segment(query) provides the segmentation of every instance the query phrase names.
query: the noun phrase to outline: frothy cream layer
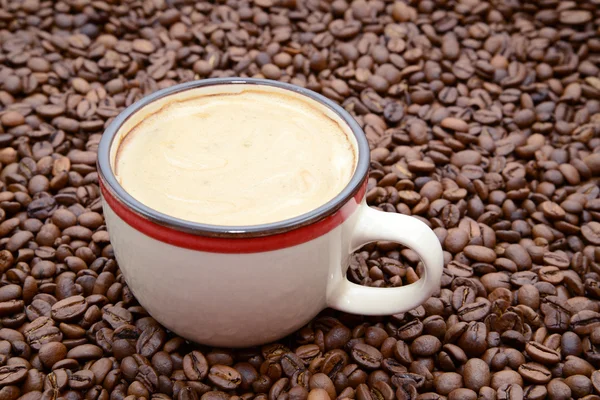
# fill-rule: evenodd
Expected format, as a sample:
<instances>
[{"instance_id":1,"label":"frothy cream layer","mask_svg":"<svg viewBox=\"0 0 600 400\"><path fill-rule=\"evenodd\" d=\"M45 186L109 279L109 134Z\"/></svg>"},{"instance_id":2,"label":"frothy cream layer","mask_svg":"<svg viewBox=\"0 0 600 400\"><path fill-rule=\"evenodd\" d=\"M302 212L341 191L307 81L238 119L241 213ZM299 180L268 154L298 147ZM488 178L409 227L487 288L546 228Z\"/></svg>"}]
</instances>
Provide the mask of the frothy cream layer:
<instances>
[{"instance_id":1,"label":"frothy cream layer","mask_svg":"<svg viewBox=\"0 0 600 400\"><path fill-rule=\"evenodd\" d=\"M350 180L357 163L357 144L349 128L338 115L312 99L283 89L253 85L219 85L191 90L163 98L147 106L127 120L118 133L121 142L113 156L113 168L120 184L136 199L159 212L189 221L226 226L248 226L285 220L314 210L340 193Z\"/></svg>"}]
</instances>

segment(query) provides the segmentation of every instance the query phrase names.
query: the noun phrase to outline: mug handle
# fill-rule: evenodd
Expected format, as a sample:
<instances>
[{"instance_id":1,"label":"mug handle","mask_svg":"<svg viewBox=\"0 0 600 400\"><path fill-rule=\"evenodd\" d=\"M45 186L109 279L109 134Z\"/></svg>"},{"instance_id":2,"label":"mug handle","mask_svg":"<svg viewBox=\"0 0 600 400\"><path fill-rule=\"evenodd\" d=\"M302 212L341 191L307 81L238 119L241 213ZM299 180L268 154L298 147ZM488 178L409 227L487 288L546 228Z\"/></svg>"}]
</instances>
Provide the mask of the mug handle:
<instances>
[{"instance_id":1,"label":"mug handle","mask_svg":"<svg viewBox=\"0 0 600 400\"><path fill-rule=\"evenodd\" d=\"M379 241L393 241L406 246L410 248L418 254L424 265L424 276L414 283L406 286L391 288L378 288L362 286L348 281L345 275L331 276L327 299L327 306L345 312L363 315L391 315L408 311L417 307L426 301L440 286L443 267L443 252L439 240L432 230L424 223L418 219L407 215L378 211L364 204L360 205L358 220L353 231L351 241L351 247L353 251L370 242Z\"/></svg>"}]
</instances>

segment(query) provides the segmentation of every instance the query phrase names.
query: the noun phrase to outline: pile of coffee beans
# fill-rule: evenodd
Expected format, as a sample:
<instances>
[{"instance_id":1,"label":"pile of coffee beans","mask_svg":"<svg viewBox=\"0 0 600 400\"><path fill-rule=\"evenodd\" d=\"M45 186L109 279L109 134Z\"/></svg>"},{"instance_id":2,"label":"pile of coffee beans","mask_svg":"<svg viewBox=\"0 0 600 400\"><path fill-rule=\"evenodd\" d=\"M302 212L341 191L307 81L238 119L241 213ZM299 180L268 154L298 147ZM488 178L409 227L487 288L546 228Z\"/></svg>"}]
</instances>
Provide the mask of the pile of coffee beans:
<instances>
[{"instance_id":1,"label":"pile of coffee beans","mask_svg":"<svg viewBox=\"0 0 600 400\"><path fill-rule=\"evenodd\" d=\"M212 1L146 0L0 0L0 400L131 400L135 399L222 400L387 400L600 399L600 3L596 0L218 0ZM445 265L441 289L423 305L409 312L388 317L363 317L326 311L299 332L275 344L240 350L206 348L189 343L162 328L136 301L118 269L103 218L95 162L98 143L104 129L123 108L157 89L196 79L230 76L267 77L310 88L342 104L364 128L371 147L371 169L367 196L369 204L387 212L412 215L432 226L444 247ZM369 286L398 286L416 281L422 268L414 251L381 241L367 246L352 257L348 279Z\"/></svg>"}]
</instances>

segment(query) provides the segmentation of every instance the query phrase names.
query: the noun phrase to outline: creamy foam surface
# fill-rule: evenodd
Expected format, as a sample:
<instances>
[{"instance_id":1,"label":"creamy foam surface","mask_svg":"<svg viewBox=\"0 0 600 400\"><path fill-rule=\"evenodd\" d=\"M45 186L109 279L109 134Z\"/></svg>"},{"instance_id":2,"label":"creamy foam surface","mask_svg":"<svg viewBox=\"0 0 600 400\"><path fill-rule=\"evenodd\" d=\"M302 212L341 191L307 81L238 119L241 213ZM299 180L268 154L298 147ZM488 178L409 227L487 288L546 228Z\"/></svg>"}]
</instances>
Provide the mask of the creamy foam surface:
<instances>
[{"instance_id":1,"label":"creamy foam surface","mask_svg":"<svg viewBox=\"0 0 600 400\"><path fill-rule=\"evenodd\" d=\"M351 179L357 164L357 144L350 129L338 115L316 101L290 91L267 86L230 84L194 89L157 100L136 113L123 124L116 137L122 141L112 155L113 169L119 182L129 194L144 204L167 215L194 222L227 226L245 226L276 222L295 217L320 207L341 192Z\"/></svg>"}]
</instances>

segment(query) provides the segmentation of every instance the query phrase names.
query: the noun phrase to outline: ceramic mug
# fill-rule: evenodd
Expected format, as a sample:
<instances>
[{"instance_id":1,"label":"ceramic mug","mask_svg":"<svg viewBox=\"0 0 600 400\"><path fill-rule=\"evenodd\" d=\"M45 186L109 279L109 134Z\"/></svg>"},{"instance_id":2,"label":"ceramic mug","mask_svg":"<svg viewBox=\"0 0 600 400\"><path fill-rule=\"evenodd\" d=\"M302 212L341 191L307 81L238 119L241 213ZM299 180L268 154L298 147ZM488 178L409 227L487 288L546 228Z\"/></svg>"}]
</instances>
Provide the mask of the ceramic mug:
<instances>
[{"instance_id":1,"label":"ceramic mug","mask_svg":"<svg viewBox=\"0 0 600 400\"><path fill-rule=\"evenodd\" d=\"M294 85L261 79L225 78L189 82L158 91L131 105L112 122L103 135L98 149L98 167L105 219L117 261L127 283L140 304L158 321L168 329L189 340L218 347L247 347L277 340L299 329L327 307L350 313L365 315L387 315L408 311L420 305L439 289L443 265L443 254L438 238L426 224L411 216L377 211L367 206L365 198L368 175L370 150L364 134L354 119L342 108L322 95ZM335 198L320 207L300 216L279 222L252 226L226 227L190 222L157 212L133 198L117 181L113 170L115 153L124 135L119 129L134 114L159 98L205 86L222 84L268 85L295 92L317 101L339 115L351 129L358 145L358 162L350 182ZM352 252L363 245L375 241L394 241L412 248L420 257L424 265L424 274L417 283L395 288L364 287L347 281L346 274Z\"/></svg>"}]
</instances>

